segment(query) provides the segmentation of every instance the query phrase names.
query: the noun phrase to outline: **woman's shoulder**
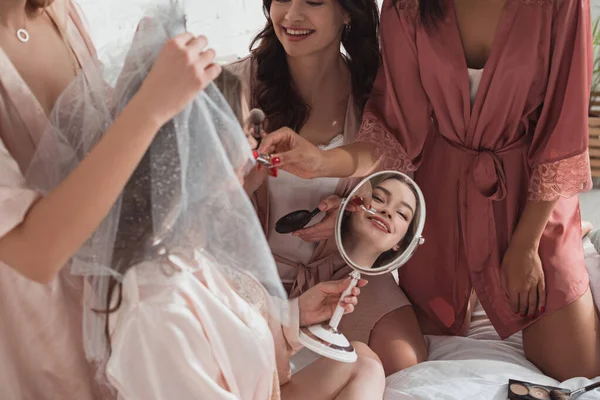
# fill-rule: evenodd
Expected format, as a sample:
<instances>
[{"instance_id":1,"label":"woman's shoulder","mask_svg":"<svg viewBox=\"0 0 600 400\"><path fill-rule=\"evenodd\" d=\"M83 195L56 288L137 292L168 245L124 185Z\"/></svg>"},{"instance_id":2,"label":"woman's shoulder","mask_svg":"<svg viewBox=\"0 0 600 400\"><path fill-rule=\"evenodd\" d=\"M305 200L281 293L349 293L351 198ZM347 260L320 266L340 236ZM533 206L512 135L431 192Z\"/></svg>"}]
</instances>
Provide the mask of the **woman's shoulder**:
<instances>
[{"instance_id":1,"label":"woman's shoulder","mask_svg":"<svg viewBox=\"0 0 600 400\"><path fill-rule=\"evenodd\" d=\"M237 75L241 79L245 82L248 82L252 76L253 66L255 62L252 54L224 66L225 69Z\"/></svg>"},{"instance_id":2,"label":"woman's shoulder","mask_svg":"<svg viewBox=\"0 0 600 400\"><path fill-rule=\"evenodd\" d=\"M252 54L224 66L225 70L226 70L234 74L241 80L243 89L244 95L247 100L251 99L252 83L254 67L255 62Z\"/></svg>"}]
</instances>

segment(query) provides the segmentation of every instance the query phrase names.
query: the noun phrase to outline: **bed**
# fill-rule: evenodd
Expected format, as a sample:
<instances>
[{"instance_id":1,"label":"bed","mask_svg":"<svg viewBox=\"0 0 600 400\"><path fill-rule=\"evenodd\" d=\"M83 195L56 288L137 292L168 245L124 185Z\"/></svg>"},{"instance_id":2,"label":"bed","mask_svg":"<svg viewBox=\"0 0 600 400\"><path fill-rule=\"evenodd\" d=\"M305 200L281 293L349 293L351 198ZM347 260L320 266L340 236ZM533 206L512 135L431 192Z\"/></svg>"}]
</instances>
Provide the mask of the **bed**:
<instances>
[{"instance_id":1,"label":"bed","mask_svg":"<svg viewBox=\"0 0 600 400\"><path fill-rule=\"evenodd\" d=\"M532 364L524 358L521 335L517 334L501 342L479 303L474 312L470 331L466 337L444 337L426 336L429 345L430 361L399 372L387 378L386 400L424 399L447 400L505 400L507 396L507 384L509 379L516 379L546 385L575 389L600 380L600 376L591 381L581 377L560 383L544 375ZM586 238L584 245L587 264L592 284L592 290L596 303L600 308L600 255ZM292 360L292 370L296 372L317 359L317 355L303 348ZM600 399L600 390L579 397L579 400Z\"/></svg>"}]
</instances>

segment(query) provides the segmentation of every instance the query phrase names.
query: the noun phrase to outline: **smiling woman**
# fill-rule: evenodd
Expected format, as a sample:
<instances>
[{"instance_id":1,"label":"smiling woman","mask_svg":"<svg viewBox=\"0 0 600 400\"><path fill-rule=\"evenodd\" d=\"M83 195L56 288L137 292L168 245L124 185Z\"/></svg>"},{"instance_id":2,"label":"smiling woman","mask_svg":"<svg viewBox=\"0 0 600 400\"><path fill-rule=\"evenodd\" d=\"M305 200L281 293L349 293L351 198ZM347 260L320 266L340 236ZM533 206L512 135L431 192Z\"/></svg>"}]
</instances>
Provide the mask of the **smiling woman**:
<instances>
[{"instance_id":1,"label":"smiling woman","mask_svg":"<svg viewBox=\"0 0 600 400\"><path fill-rule=\"evenodd\" d=\"M252 42L253 52L257 67L253 102L269 116L267 130L271 131L287 126L298 132L308 122L311 111L311 100L302 96L302 87L294 89L288 58L293 57L311 56L318 59L326 55L339 59L340 42L347 54L344 60L348 67L352 85L351 91L357 106L362 110L370 91L380 62L378 36L378 8L375 0L363 0L359 1L339 0L302 1L294 0L263 0L263 8L268 19L267 24Z\"/></svg>"},{"instance_id":2,"label":"smiling woman","mask_svg":"<svg viewBox=\"0 0 600 400\"><path fill-rule=\"evenodd\" d=\"M342 145L353 143L360 124L363 107L371 90L381 60L378 40L379 12L376 0L263 0L263 8L267 20L264 28L252 42L250 56L227 67L240 75L247 85L251 108L261 108L266 114L264 129L269 133L264 141L282 131L288 131L294 140L305 140L324 149L334 149ZM349 179L327 178L309 179L296 171L284 170L276 177L259 180L256 186L248 188L277 264L280 276L291 297L297 297L319 283L346 277L351 270L338 253L333 234L337 209L329 200L347 195L355 182ZM426 360L426 346L408 299L398 287L392 275L388 273L370 278L369 285L361 290L361 307L342 321L340 328L347 338L369 344L381 359L388 374ZM313 219L316 224L289 234L280 234L275 228L275 222L292 212L299 210L314 210L317 206L321 213Z\"/></svg>"}]
</instances>

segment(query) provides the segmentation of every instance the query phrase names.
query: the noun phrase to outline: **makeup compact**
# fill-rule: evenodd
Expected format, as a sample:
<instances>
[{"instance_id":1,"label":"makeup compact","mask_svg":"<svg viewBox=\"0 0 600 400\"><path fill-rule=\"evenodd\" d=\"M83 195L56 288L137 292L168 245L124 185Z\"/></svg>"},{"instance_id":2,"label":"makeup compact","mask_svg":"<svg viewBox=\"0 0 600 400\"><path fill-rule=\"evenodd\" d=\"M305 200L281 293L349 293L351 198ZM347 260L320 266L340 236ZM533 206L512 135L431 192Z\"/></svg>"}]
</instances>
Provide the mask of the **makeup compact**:
<instances>
[{"instance_id":1,"label":"makeup compact","mask_svg":"<svg viewBox=\"0 0 600 400\"><path fill-rule=\"evenodd\" d=\"M509 380L508 397L509 400L543 400L547 399L552 400L573 400L585 393L600 388L600 382L597 382L573 391L566 389L556 387L540 385L516 380Z\"/></svg>"},{"instance_id":2,"label":"makeup compact","mask_svg":"<svg viewBox=\"0 0 600 400\"><path fill-rule=\"evenodd\" d=\"M561 397L554 397L559 393L564 394L564 398L569 399L571 392L570 390L547 386L526 382L514 380L509 380L508 397L509 400L549 400ZM551 392L553 396L551 398Z\"/></svg>"}]
</instances>

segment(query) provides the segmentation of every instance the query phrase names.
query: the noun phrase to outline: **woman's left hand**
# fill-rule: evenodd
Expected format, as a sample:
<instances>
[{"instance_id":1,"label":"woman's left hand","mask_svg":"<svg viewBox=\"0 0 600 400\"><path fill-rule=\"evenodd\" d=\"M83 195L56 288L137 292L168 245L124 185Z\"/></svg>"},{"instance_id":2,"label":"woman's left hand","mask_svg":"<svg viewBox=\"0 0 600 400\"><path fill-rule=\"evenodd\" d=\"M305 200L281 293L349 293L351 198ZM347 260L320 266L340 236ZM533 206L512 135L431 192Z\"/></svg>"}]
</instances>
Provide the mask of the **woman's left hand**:
<instances>
[{"instance_id":1,"label":"woman's left hand","mask_svg":"<svg viewBox=\"0 0 600 400\"><path fill-rule=\"evenodd\" d=\"M357 297L360 293L360 287L364 287L369 281L361 279L353 290L350 295L340 301L340 297L343 292L350 285L351 277L343 280L324 282L318 284L301 295L298 299L298 303L300 314L300 326L312 325L327 320L331 318L338 304L343 306L346 314L354 311L354 306L359 302Z\"/></svg>"},{"instance_id":2,"label":"woman's left hand","mask_svg":"<svg viewBox=\"0 0 600 400\"><path fill-rule=\"evenodd\" d=\"M519 314L524 318L527 316L532 319L538 312L542 314L545 310L546 299L545 278L538 250L538 246L530 245L524 245L518 242L513 241L509 246L503 258L501 269L502 286L510 300L512 311Z\"/></svg>"}]
</instances>

